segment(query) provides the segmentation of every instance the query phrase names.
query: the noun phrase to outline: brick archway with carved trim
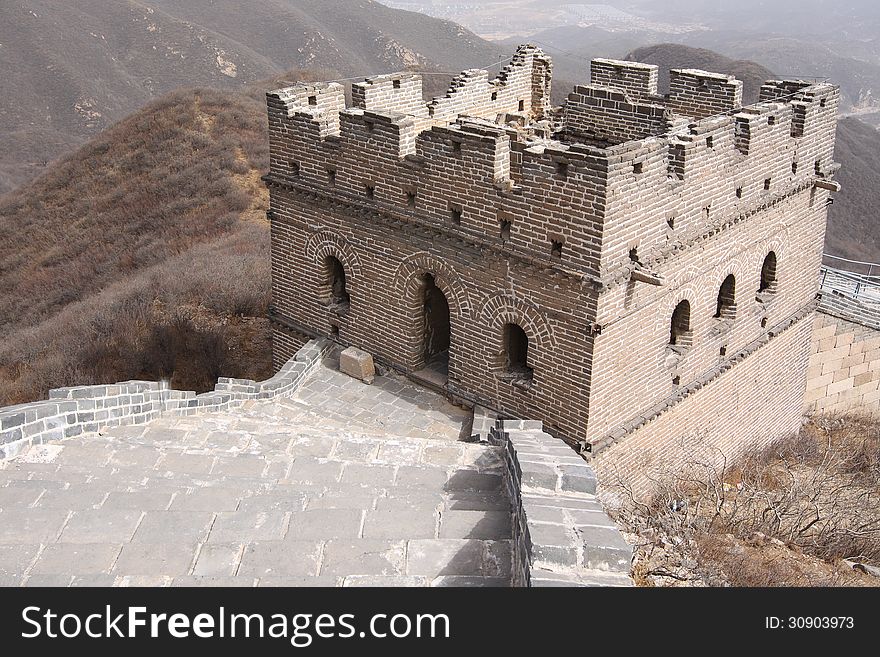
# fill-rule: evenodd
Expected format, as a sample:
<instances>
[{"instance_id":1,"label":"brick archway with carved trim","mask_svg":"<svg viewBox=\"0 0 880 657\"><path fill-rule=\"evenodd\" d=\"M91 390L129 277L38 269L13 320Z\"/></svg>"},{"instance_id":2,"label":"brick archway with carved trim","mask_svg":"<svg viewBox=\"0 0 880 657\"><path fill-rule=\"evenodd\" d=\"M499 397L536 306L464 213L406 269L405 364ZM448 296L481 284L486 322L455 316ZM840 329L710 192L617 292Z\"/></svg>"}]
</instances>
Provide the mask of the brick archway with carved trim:
<instances>
[{"instance_id":1,"label":"brick archway with carved trim","mask_svg":"<svg viewBox=\"0 0 880 657\"><path fill-rule=\"evenodd\" d=\"M530 349L530 361L539 363L543 354L556 348L556 342L552 330L543 313L535 306L527 301L507 296L499 295L490 298L482 309L482 321L494 337L489 347L493 356L489 364L490 369L498 373L504 369L504 355L503 333L505 324L515 324L524 330L529 341Z\"/></svg>"},{"instance_id":2,"label":"brick archway with carved trim","mask_svg":"<svg viewBox=\"0 0 880 657\"><path fill-rule=\"evenodd\" d=\"M395 271L392 281L392 289L396 291L400 300L400 310L402 318L400 344L401 356L404 366L411 370L417 370L425 365L424 352L424 276L429 273L434 279L434 284L443 294L449 306L450 320L450 341L449 350L450 374L454 371L457 351L456 336L460 334L458 327L461 321L470 318L472 313L469 295L456 273L442 260L426 252L419 252L404 259Z\"/></svg>"}]
</instances>

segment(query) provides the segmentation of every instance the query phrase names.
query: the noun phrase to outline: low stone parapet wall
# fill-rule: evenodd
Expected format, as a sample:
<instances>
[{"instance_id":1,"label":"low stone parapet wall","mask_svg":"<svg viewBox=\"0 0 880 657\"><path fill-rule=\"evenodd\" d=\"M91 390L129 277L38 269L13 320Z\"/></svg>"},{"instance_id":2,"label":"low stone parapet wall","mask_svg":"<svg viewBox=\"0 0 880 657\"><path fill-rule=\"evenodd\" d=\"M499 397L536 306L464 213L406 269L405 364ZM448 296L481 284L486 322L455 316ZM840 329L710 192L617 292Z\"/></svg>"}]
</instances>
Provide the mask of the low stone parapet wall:
<instances>
[{"instance_id":1,"label":"low stone parapet wall","mask_svg":"<svg viewBox=\"0 0 880 657\"><path fill-rule=\"evenodd\" d=\"M489 442L503 447L505 455L505 482L512 509L513 586L632 586L630 575L632 549L596 497L596 478L591 466L570 448L545 432L540 421L498 420L489 433Z\"/></svg>"},{"instance_id":2,"label":"low stone parapet wall","mask_svg":"<svg viewBox=\"0 0 880 657\"><path fill-rule=\"evenodd\" d=\"M166 382L130 381L113 384L62 388L50 390L48 400L0 408L0 459L11 458L32 445L98 431L105 427L146 423L162 414L186 415L207 411L222 411L234 408L249 400L269 399L290 394L319 363L331 346L326 340L313 340L306 344L272 378L259 382L246 379L220 378L213 391L200 394L194 392L170 389Z\"/></svg>"}]
</instances>

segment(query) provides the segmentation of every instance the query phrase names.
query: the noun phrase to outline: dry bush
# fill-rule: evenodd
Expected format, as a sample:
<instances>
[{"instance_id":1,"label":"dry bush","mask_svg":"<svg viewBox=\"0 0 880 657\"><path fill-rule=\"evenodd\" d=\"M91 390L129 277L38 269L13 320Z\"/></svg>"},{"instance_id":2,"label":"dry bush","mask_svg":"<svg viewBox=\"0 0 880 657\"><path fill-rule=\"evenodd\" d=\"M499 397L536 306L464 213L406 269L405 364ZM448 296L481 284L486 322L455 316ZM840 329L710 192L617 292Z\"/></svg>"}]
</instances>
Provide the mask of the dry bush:
<instances>
[{"instance_id":1,"label":"dry bush","mask_svg":"<svg viewBox=\"0 0 880 657\"><path fill-rule=\"evenodd\" d=\"M0 347L0 406L44 398L51 387L113 382L130 379L169 379L174 387L204 391L212 388L218 375L262 379L271 375L271 354L268 322L264 319L269 297L268 232L259 225L243 224L226 238L193 248L158 265L135 273L82 301L73 302L41 323L9 333Z\"/></svg>"},{"instance_id":2,"label":"dry bush","mask_svg":"<svg viewBox=\"0 0 880 657\"><path fill-rule=\"evenodd\" d=\"M35 182L0 199L0 290L0 327L7 331L38 324L70 303L81 300L136 271L151 267L201 244L229 235L240 222L241 215L256 203L265 205L265 198L258 198L239 181L244 173L265 171L268 161L264 105L242 94L198 90L173 92L104 132L90 143L57 163Z\"/></svg>"},{"instance_id":3,"label":"dry bush","mask_svg":"<svg viewBox=\"0 0 880 657\"><path fill-rule=\"evenodd\" d=\"M622 477L609 488L624 502L615 510L618 518L639 540L639 553L644 562L661 566L640 565L641 579L646 580L652 575L706 584L767 585L832 585L860 583L860 578L837 566L842 558L880 565L880 420L866 416L819 416L796 435L729 465L721 454L702 443L703 449L691 449L689 460L673 469L669 467L653 481L654 494L647 503L636 498ZM700 443L692 438L687 441L690 446Z\"/></svg>"}]
</instances>

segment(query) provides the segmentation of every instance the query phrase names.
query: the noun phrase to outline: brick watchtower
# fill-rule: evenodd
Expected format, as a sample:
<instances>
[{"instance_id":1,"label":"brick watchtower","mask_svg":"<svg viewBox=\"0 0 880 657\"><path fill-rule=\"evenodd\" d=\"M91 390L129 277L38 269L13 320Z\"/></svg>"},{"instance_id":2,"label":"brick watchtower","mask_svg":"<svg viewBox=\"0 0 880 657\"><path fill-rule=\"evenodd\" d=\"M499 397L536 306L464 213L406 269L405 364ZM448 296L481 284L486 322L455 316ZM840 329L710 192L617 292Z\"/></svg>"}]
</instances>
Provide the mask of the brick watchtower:
<instances>
[{"instance_id":1,"label":"brick watchtower","mask_svg":"<svg viewBox=\"0 0 880 657\"><path fill-rule=\"evenodd\" d=\"M839 93L835 85L788 81L768 81L757 104L742 108L742 84L733 77L694 70L672 70L669 94L657 95L658 67L630 62L593 60L590 84L576 87L560 110L550 107L551 61L539 48L522 45L494 81L482 70L468 70L455 77L446 95L424 103L419 75L404 73L369 78L352 86L352 107L346 107L343 87L337 83L302 84L268 93L271 169L266 178L271 194L274 349L276 364L284 363L307 336L323 336L370 351L379 362L444 386L450 395L513 415L544 420L547 428L595 453L610 446L626 460L668 452L676 439L698 431L722 447L775 436L797 427L801 415L812 318L834 164L832 159Z\"/></svg>"}]
</instances>

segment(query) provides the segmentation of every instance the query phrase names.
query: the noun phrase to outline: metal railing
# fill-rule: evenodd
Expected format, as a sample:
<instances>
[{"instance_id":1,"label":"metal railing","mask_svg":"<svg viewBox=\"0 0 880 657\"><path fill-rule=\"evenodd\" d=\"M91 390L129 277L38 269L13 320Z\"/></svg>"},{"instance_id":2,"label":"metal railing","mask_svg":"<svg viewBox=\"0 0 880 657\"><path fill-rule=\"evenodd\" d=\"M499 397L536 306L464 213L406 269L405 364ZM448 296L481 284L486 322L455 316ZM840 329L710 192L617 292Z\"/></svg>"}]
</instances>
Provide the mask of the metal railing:
<instances>
[{"instance_id":1,"label":"metal railing","mask_svg":"<svg viewBox=\"0 0 880 657\"><path fill-rule=\"evenodd\" d=\"M880 263L874 263L848 259L824 253L823 256L823 262L827 262L830 268L840 270L844 270L850 273L859 274L877 279L880 279Z\"/></svg>"},{"instance_id":2,"label":"metal railing","mask_svg":"<svg viewBox=\"0 0 880 657\"><path fill-rule=\"evenodd\" d=\"M853 260L825 254L823 260L834 264L823 264L820 270L820 289L830 291L870 304L880 304L880 264Z\"/></svg>"}]
</instances>

